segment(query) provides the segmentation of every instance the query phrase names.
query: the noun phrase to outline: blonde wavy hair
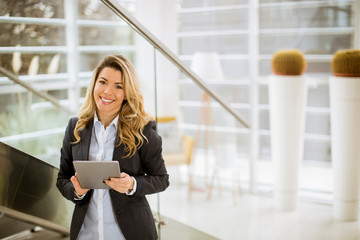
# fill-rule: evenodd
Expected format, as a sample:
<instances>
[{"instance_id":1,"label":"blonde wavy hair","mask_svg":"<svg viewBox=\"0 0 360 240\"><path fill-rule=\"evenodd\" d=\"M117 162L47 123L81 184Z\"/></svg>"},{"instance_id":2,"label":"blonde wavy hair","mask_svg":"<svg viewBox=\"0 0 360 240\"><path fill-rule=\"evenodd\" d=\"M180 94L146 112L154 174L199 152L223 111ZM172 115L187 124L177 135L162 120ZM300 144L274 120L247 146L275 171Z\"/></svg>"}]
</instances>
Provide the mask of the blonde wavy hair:
<instances>
[{"instance_id":1,"label":"blonde wavy hair","mask_svg":"<svg viewBox=\"0 0 360 240\"><path fill-rule=\"evenodd\" d=\"M95 69L87 90L85 101L80 109L77 123L74 130L74 133L76 140L74 144L81 141L80 133L94 117L97 109L94 97L94 87L100 73L106 67L112 68L121 72L123 86L125 97L119 112L118 126L118 130L116 142L116 147L123 143L125 146L125 151L127 154L124 158L133 156L138 148L141 147L144 141L148 141L142 132L144 127L152 118L144 111L143 97L140 88L136 72L132 64L128 59L121 55L112 55L104 58Z\"/></svg>"}]
</instances>

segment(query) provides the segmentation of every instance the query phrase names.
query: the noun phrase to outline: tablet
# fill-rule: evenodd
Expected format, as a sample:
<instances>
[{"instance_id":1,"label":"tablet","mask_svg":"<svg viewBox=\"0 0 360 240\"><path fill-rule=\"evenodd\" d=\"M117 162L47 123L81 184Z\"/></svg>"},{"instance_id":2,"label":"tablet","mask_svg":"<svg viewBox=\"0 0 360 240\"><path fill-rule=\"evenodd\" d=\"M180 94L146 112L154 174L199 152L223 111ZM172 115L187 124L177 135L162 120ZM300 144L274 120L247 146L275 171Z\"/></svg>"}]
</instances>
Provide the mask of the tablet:
<instances>
[{"instance_id":1,"label":"tablet","mask_svg":"<svg viewBox=\"0 0 360 240\"><path fill-rule=\"evenodd\" d=\"M81 186L86 189L109 189L111 188L102 181L111 177L120 177L120 169L118 161L91 161L83 160L81 161L73 161L73 164L80 182Z\"/></svg>"}]
</instances>

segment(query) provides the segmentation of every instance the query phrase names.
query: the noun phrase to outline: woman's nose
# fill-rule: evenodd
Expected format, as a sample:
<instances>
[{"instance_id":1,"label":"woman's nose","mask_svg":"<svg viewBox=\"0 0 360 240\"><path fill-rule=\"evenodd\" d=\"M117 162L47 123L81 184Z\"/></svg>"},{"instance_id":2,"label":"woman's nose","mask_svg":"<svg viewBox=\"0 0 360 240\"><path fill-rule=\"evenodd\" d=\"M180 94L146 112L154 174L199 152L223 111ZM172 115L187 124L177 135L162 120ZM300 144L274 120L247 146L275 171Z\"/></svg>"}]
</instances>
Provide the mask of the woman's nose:
<instances>
[{"instance_id":1,"label":"woman's nose","mask_svg":"<svg viewBox=\"0 0 360 240\"><path fill-rule=\"evenodd\" d=\"M110 92L109 86L107 86L106 88L105 86L104 92L105 94L109 94Z\"/></svg>"}]
</instances>

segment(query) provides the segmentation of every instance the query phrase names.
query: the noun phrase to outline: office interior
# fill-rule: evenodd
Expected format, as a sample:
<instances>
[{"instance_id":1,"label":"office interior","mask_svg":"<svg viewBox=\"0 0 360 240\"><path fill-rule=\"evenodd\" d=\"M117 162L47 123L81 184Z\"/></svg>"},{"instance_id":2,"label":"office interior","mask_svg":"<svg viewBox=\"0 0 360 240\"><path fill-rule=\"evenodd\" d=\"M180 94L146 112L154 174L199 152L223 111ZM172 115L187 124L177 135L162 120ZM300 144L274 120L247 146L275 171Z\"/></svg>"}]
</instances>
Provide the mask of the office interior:
<instances>
[{"instance_id":1,"label":"office interior","mask_svg":"<svg viewBox=\"0 0 360 240\"><path fill-rule=\"evenodd\" d=\"M24 0L18 1L0 0L0 227L0 239L69 239L69 226L73 205L62 198L55 185L62 141L68 119L76 114L84 99L92 71L103 57L112 54L122 54L133 62L138 74L146 108L157 122L157 129L163 141L163 155L170 177L170 186L165 192L148 196L158 228L159 239L266 239L349 240L360 239L359 210L360 172L360 153L356 146L359 142L360 130L357 123L360 97L351 97L350 117L334 113L330 83L334 77L331 62L337 50L360 49L360 0L335 0L299 1L283 0L79 0ZM279 119L287 119L282 129L286 144L299 134L298 144L288 145L297 148L298 154L282 162L274 158L274 139L278 139L271 121L274 107L270 101L270 85L275 75L272 68L272 58L278 50L298 49L306 61L305 71L301 74L304 90L302 114L291 112ZM348 154L349 148L335 161L334 148L338 145L352 147L353 155ZM337 131L342 138L335 138L334 129L335 116L339 116L341 124ZM291 96L282 102L289 103L296 98ZM293 127L286 131L287 122ZM299 126L291 125L301 119ZM282 194L276 191L283 185ZM343 130L354 135L343 135ZM288 150L286 145L281 153Z\"/></svg>"}]
</instances>

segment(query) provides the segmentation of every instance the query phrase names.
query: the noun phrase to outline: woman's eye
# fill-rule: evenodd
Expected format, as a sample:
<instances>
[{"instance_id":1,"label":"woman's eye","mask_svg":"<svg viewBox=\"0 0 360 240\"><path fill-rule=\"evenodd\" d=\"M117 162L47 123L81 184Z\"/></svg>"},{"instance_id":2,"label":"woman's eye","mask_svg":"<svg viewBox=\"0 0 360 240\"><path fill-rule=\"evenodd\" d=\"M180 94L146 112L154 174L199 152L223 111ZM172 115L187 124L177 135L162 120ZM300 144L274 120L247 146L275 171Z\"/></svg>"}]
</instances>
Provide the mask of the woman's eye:
<instances>
[{"instance_id":1,"label":"woman's eye","mask_svg":"<svg viewBox=\"0 0 360 240\"><path fill-rule=\"evenodd\" d=\"M116 89L122 89L124 88L120 85L116 85Z\"/></svg>"},{"instance_id":2,"label":"woman's eye","mask_svg":"<svg viewBox=\"0 0 360 240\"><path fill-rule=\"evenodd\" d=\"M101 84L105 84L107 83L103 80L99 80L99 83Z\"/></svg>"}]
</instances>

